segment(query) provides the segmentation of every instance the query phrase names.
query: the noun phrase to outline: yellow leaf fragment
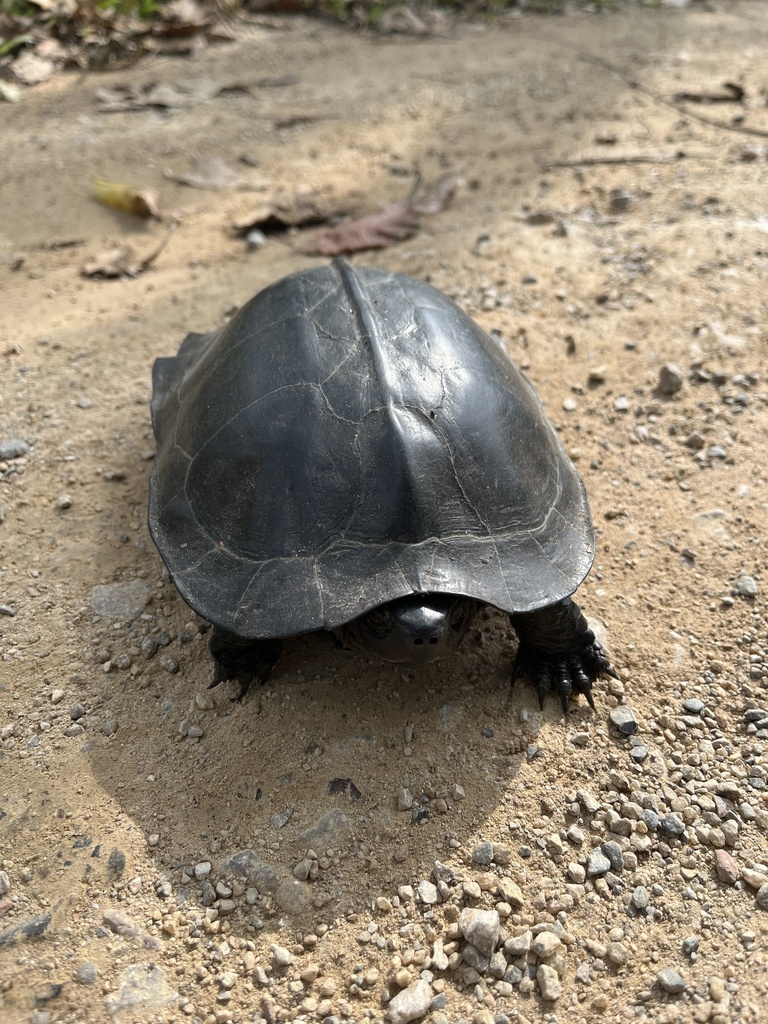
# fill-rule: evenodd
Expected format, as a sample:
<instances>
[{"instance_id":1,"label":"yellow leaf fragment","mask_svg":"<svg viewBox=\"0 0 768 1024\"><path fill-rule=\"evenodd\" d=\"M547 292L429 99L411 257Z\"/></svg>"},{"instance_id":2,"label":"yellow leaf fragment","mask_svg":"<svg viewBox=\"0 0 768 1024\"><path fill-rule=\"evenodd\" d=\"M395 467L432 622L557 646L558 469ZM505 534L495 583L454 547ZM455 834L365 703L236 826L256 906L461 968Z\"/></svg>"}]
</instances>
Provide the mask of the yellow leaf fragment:
<instances>
[{"instance_id":1,"label":"yellow leaf fragment","mask_svg":"<svg viewBox=\"0 0 768 1024\"><path fill-rule=\"evenodd\" d=\"M160 220L161 216L159 210L157 193L152 190L131 185L118 183L103 179L94 179L94 187L97 199L102 203L107 206L125 213L147 218L152 217Z\"/></svg>"}]
</instances>

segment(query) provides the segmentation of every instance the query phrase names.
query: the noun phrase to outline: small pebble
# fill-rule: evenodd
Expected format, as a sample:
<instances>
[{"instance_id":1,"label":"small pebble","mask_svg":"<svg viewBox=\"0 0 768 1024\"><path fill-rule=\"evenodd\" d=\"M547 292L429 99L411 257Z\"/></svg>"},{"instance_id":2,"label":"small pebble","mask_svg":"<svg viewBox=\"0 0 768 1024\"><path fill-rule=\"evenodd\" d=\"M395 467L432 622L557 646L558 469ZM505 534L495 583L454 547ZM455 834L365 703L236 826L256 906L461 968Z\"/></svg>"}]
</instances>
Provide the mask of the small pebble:
<instances>
[{"instance_id":1,"label":"small pebble","mask_svg":"<svg viewBox=\"0 0 768 1024\"><path fill-rule=\"evenodd\" d=\"M541 959L546 959L552 956L559 950L562 945L561 941L555 933L550 931L541 931L533 940L530 947L532 952Z\"/></svg>"},{"instance_id":2,"label":"small pebble","mask_svg":"<svg viewBox=\"0 0 768 1024\"><path fill-rule=\"evenodd\" d=\"M246 241L249 251L257 251L264 247L267 243L267 237L261 229L253 228L246 234Z\"/></svg>"},{"instance_id":3,"label":"small pebble","mask_svg":"<svg viewBox=\"0 0 768 1024\"><path fill-rule=\"evenodd\" d=\"M684 376L682 371L678 365L673 363L667 363L660 368L659 375L658 388L661 393L670 396L677 393L683 388Z\"/></svg>"},{"instance_id":4,"label":"small pebble","mask_svg":"<svg viewBox=\"0 0 768 1024\"><path fill-rule=\"evenodd\" d=\"M630 957L629 951L623 943L615 941L609 944L607 952L607 960L617 966L622 966L626 965Z\"/></svg>"},{"instance_id":5,"label":"small pebble","mask_svg":"<svg viewBox=\"0 0 768 1024\"><path fill-rule=\"evenodd\" d=\"M758 587L756 581L752 576L745 574L741 574L734 583L733 590L737 595L748 598L753 598L757 596L758 592Z\"/></svg>"},{"instance_id":6,"label":"small pebble","mask_svg":"<svg viewBox=\"0 0 768 1024\"><path fill-rule=\"evenodd\" d=\"M31 451L30 445L22 439L14 438L15 439L0 440L0 461L6 461L22 457Z\"/></svg>"},{"instance_id":7,"label":"small pebble","mask_svg":"<svg viewBox=\"0 0 768 1024\"><path fill-rule=\"evenodd\" d=\"M649 906L650 900L650 895L648 889L644 886L638 886L633 890L631 900L634 907L639 910L644 910Z\"/></svg>"},{"instance_id":8,"label":"small pebble","mask_svg":"<svg viewBox=\"0 0 768 1024\"><path fill-rule=\"evenodd\" d=\"M481 951L485 956L490 957L495 949L499 937L500 919L497 910L483 910L472 908L464 908L459 915L458 926L467 941Z\"/></svg>"},{"instance_id":9,"label":"small pebble","mask_svg":"<svg viewBox=\"0 0 768 1024\"><path fill-rule=\"evenodd\" d=\"M429 1011L434 993L428 982L419 979L397 993L388 1004L387 1011L391 1024L407 1024L424 1016Z\"/></svg>"},{"instance_id":10,"label":"small pebble","mask_svg":"<svg viewBox=\"0 0 768 1024\"><path fill-rule=\"evenodd\" d=\"M609 716L612 723L622 734L628 736L633 734L637 729L637 722L632 709L625 705L620 705L612 709Z\"/></svg>"},{"instance_id":11,"label":"small pebble","mask_svg":"<svg viewBox=\"0 0 768 1024\"><path fill-rule=\"evenodd\" d=\"M422 880L419 884L417 890L417 894L420 902L426 905L432 906L441 902L441 897L435 885L431 882L427 880Z\"/></svg>"},{"instance_id":12,"label":"small pebble","mask_svg":"<svg viewBox=\"0 0 768 1024\"><path fill-rule=\"evenodd\" d=\"M766 884L756 891L755 898L756 902L759 907L764 910L768 910L768 884Z\"/></svg>"},{"instance_id":13,"label":"small pebble","mask_svg":"<svg viewBox=\"0 0 768 1024\"><path fill-rule=\"evenodd\" d=\"M602 875L611 870L611 862L607 856L600 850L593 850L589 855L587 867L587 874L591 877L596 877Z\"/></svg>"},{"instance_id":14,"label":"small pebble","mask_svg":"<svg viewBox=\"0 0 768 1024\"><path fill-rule=\"evenodd\" d=\"M145 660L149 660L154 656L157 651L159 646L159 642L157 638L153 636L146 636L141 639L140 648L142 656Z\"/></svg>"},{"instance_id":15,"label":"small pebble","mask_svg":"<svg viewBox=\"0 0 768 1024\"><path fill-rule=\"evenodd\" d=\"M274 966L279 969L285 968L291 965L294 960L293 954L287 949L278 945L274 944L270 947L272 953Z\"/></svg>"},{"instance_id":16,"label":"small pebble","mask_svg":"<svg viewBox=\"0 0 768 1024\"><path fill-rule=\"evenodd\" d=\"M671 837L680 837L685 831L685 825L681 818L674 814L666 814L659 821L659 830Z\"/></svg>"},{"instance_id":17,"label":"small pebble","mask_svg":"<svg viewBox=\"0 0 768 1024\"><path fill-rule=\"evenodd\" d=\"M77 971L76 977L80 983L89 985L94 983L99 975L95 965L86 961L81 964Z\"/></svg>"},{"instance_id":18,"label":"small pebble","mask_svg":"<svg viewBox=\"0 0 768 1024\"><path fill-rule=\"evenodd\" d=\"M532 931L528 930L521 935L507 939L504 944L504 949L511 959L526 955L531 948L533 939Z\"/></svg>"},{"instance_id":19,"label":"small pebble","mask_svg":"<svg viewBox=\"0 0 768 1024\"><path fill-rule=\"evenodd\" d=\"M492 843L486 841L479 844L472 852L472 861L477 864L486 866L491 864L493 857L493 847Z\"/></svg>"},{"instance_id":20,"label":"small pebble","mask_svg":"<svg viewBox=\"0 0 768 1024\"><path fill-rule=\"evenodd\" d=\"M601 851L609 860L611 868L614 872L622 872L624 865L623 853L621 847L617 842L609 841L601 845Z\"/></svg>"},{"instance_id":21,"label":"small pebble","mask_svg":"<svg viewBox=\"0 0 768 1024\"><path fill-rule=\"evenodd\" d=\"M686 989L686 982L678 972L671 968L665 968L657 974L657 980L661 988L666 992L670 994L680 994Z\"/></svg>"},{"instance_id":22,"label":"small pebble","mask_svg":"<svg viewBox=\"0 0 768 1024\"><path fill-rule=\"evenodd\" d=\"M563 992L561 983L557 971L552 967L546 964L540 964L537 969L536 976L542 999L549 1001L554 1001L560 998Z\"/></svg>"},{"instance_id":23,"label":"small pebble","mask_svg":"<svg viewBox=\"0 0 768 1024\"><path fill-rule=\"evenodd\" d=\"M741 870L735 858L728 853L723 849L715 849L714 856L715 869L718 880L732 886L738 881L741 876Z\"/></svg>"}]
</instances>

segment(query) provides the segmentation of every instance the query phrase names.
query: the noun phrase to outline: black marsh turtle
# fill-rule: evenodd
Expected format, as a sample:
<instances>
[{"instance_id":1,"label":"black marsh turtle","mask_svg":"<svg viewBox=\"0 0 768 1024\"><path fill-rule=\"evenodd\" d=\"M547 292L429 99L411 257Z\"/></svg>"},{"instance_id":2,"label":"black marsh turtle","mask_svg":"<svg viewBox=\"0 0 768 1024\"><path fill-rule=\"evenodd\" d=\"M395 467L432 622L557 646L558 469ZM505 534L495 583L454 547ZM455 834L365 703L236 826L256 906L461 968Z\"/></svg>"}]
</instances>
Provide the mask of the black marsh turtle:
<instances>
[{"instance_id":1,"label":"black marsh turtle","mask_svg":"<svg viewBox=\"0 0 768 1024\"><path fill-rule=\"evenodd\" d=\"M215 664L214 683L234 678L243 696L254 676L266 682L280 655L282 638L324 629L397 663L429 660L459 647L478 604L487 603L509 614L520 641L515 670L532 680L542 704L548 690L558 694L565 710L571 693L583 693L591 704L591 685L600 673L615 674L571 595L586 576L593 560L594 538L585 489L532 388L501 348L452 301L429 285L399 274L336 262L292 275L256 294L219 331L188 335L176 356L154 362L152 412L158 451L151 482L149 521L151 534L179 591L190 606L214 625L209 648Z\"/></svg>"}]
</instances>

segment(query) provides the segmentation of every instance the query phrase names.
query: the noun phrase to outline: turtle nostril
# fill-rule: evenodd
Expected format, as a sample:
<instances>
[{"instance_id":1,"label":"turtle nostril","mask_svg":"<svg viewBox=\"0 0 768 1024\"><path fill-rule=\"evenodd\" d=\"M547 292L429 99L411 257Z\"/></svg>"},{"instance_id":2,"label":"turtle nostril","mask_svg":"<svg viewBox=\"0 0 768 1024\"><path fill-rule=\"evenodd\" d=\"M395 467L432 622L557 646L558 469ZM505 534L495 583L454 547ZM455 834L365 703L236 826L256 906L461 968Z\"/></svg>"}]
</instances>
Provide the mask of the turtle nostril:
<instances>
[{"instance_id":1,"label":"turtle nostril","mask_svg":"<svg viewBox=\"0 0 768 1024\"><path fill-rule=\"evenodd\" d=\"M430 645L435 645L439 642L438 641L437 637L431 637L429 641Z\"/></svg>"},{"instance_id":2,"label":"turtle nostril","mask_svg":"<svg viewBox=\"0 0 768 1024\"><path fill-rule=\"evenodd\" d=\"M414 645L418 646L423 644L423 639L419 638L415 638L413 642L414 642Z\"/></svg>"}]
</instances>

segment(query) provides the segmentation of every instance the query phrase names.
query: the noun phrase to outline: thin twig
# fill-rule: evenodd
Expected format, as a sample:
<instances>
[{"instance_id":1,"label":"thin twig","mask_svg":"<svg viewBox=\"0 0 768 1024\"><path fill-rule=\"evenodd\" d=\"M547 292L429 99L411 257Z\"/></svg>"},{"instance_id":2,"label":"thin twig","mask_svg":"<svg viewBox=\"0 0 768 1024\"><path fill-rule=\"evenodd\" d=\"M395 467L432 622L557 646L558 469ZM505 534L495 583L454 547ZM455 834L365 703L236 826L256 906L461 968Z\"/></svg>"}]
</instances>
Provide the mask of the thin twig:
<instances>
[{"instance_id":1,"label":"thin twig","mask_svg":"<svg viewBox=\"0 0 768 1024\"><path fill-rule=\"evenodd\" d=\"M647 164L671 163L681 158L684 154L672 156L664 155L659 156L635 154L635 155L575 158L573 159L551 162L545 165L545 170L585 166L616 165L649 163Z\"/></svg>"},{"instance_id":2,"label":"thin twig","mask_svg":"<svg viewBox=\"0 0 768 1024\"><path fill-rule=\"evenodd\" d=\"M737 124L722 122L708 117L662 96L650 89L642 85L631 77L621 68L604 59L589 53L569 43L559 40L555 40L530 32L529 37L538 39L550 45L555 45L568 49L587 62L603 68L616 75L630 88L647 96L655 102L674 110L681 114L714 128L762 138L768 138L768 130L750 127Z\"/></svg>"},{"instance_id":3,"label":"thin twig","mask_svg":"<svg viewBox=\"0 0 768 1024\"><path fill-rule=\"evenodd\" d=\"M723 122L707 117L672 100L666 98L643 86L628 75L619 67L602 58L591 55L574 47L573 49L586 61L602 67L615 74L631 88L647 96L656 102L711 127L720 129L764 138L768 138L768 130L753 128L737 124Z\"/></svg>"}]
</instances>

